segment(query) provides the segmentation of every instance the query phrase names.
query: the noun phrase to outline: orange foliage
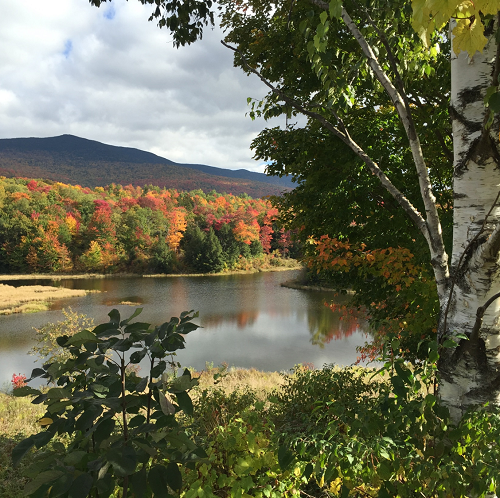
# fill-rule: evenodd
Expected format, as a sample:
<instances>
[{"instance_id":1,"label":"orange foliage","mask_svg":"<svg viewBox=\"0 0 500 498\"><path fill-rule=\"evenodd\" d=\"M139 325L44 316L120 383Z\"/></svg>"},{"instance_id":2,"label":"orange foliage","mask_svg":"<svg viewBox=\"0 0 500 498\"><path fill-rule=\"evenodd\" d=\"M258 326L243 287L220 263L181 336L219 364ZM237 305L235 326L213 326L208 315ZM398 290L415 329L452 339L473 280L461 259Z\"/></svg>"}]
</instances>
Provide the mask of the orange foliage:
<instances>
[{"instance_id":1,"label":"orange foliage","mask_svg":"<svg viewBox=\"0 0 500 498\"><path fill-rule=\"evenodd\" d=\"M176 252L187 226L186 217L187 214L185 208L178 208L171 212L167 214L170 222L170 228L169 233L166 239L167 244L171 250Z\"/></svg>"}]
</instances>

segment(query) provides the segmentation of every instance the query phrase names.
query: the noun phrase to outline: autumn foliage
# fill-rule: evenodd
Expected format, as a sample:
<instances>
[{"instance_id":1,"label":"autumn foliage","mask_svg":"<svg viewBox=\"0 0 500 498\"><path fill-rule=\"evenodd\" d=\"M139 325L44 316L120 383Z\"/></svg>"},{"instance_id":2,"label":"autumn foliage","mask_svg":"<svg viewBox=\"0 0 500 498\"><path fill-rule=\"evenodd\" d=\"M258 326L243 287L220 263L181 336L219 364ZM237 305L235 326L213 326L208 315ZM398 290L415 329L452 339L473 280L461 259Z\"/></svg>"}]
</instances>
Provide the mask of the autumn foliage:
<instances>
[{"instance_id":1,"label":"autumn foliage","mask_svg":"<svg viewBox=\"0 0 500 498\"><path fill-rule=\"evenodd\" d=\"M165 272L190 270L183 253L190 250L184 234L197 228L207 236L212 229L221 246L220 254L215 254L218 263L212 268L210 260L201 265L207 272L233 267L240 258L254 258L277 250L286 255L290 249L290 233L280 230L276 223L278 213L268 200L212 192L207 194L200 190L185 192L151 186L140 187L115 185L91 188L38 180L0 177L0 271L34 273L101 272L131 271L136 272ZM204 254L197 254L198 261Z\"/></svg>"},{"instance_id":2,"label":"autumn foliage","mask_svg":"<svg viewBox=\"0 0 500 498\"><path fill-rule=\"evenodd\" d=\"M332 311L341 313L341 320L345 321L347 327L352 329L360 317L367 319L376 332L370 343L360 350L360 360L374 359L379 355L388 338L399 338L401 345L401 354L414 357L417 353L418 342L433 337L436 311L431 305L436 301L430 298L436 293L435 284L424 266L415 263L414 256L409 249L402 247L393 247L370 249L364 244L352 244L347 240L339 240L325 235L316 240L311 237L308 241L309 249L307 260L309 268L314 272L339 283L345 282L347 289L358 291L347 304L332 303L328 305ZM372 296L369 301L364 300L366 295Z\"/></svg>"}]
</instances>

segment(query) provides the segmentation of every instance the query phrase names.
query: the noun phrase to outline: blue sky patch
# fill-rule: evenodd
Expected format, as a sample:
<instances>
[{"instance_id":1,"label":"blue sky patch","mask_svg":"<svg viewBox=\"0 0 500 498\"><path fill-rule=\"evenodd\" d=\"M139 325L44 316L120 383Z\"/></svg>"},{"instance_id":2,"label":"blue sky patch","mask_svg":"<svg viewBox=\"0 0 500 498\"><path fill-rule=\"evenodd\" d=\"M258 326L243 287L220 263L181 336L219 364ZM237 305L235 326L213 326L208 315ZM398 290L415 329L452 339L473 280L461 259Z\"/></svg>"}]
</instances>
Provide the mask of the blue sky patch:
<instances>
[{"instance_id":1,"label":"blue sky patch","mask_svg":"<svg viewBox=\"0 0 500 498\"><path fill-rule=\"evenodd\" d=\"M73 49L72 42L71 40L66 40L64 46L63 55L66 57L64 58L68 58Z\"/></svg>"},{"instance_id":2,"label":"blue sky patch","mask_svg":"<svg viewBox=\"0 0 500 498\"><path fill-rule=\"evenodd\" d=\"M115 16L116 12L114 7L115 6L111 5L104 11L104 17L109 20L112 20Z\"/></svg>"}]
</instances>

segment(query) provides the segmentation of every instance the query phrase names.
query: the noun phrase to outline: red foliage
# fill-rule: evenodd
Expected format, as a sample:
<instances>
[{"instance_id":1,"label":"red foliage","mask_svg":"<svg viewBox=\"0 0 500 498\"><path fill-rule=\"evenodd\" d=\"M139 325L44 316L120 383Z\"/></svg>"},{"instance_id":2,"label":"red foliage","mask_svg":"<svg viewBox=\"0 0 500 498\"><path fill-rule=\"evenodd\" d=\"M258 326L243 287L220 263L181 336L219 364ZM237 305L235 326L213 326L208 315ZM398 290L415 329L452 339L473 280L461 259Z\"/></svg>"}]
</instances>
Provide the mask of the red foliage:
<instances>
[{"instance_id":1,"label":"red foliage","mask_svg":"<svg viewBox=\"0 0 500 498\"><path fill-rule=\"evenodd\" d=\"M17 389L26 386L26 376L22 374L18 373L20 374L13 374L12 377L11 381L13 389Z\"/></svg>"}]
</instances>

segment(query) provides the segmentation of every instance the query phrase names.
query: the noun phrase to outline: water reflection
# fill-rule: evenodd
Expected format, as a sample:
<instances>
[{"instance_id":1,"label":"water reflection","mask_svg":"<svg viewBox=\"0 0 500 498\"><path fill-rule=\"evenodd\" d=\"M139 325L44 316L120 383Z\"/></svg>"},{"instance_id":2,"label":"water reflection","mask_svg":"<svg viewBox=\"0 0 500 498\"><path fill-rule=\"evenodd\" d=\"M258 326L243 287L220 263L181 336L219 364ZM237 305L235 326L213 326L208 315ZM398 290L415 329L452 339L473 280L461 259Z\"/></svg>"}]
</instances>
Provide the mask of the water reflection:
<instances>
[{"instance_id":1,"label":"water reflection","mask_svg":"<svg viewBox=\"0 0 500 498\"><path fill-rule=\"evenodd\" d=\"M96 324L107 321L110 308L117 308L124 317L130 316L139 303L145 308L139 320L157 325L186 310L199 310L199 318L194 321L204 327L186 336L187 346L177 357L185 365L201 370L207 361L217 364L222 362L241 367L253 367L264 370L288 370L298 363L311 363L318 367L326 363L350 364L356 361L356 346L365 344L362 324L344 321L324 305L325 301L332 301L333 293L296 290L280 287L280 283L297 277L299 272L289 272L203 277L148 278L138 277L50 281L40 281L47 285L54 284L66 287L101 291L80 298L62 299L53 303L49 311L35 314L0 317L0 384L11 377L13 372L29 373L33 367L33 357L25 357L34 340L33 327L39 327L48 322L63 320L61 309L70 305L74 311L93 317Z\"/></svg>"}]
</instances>

